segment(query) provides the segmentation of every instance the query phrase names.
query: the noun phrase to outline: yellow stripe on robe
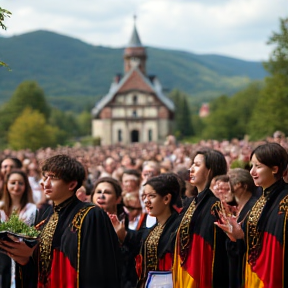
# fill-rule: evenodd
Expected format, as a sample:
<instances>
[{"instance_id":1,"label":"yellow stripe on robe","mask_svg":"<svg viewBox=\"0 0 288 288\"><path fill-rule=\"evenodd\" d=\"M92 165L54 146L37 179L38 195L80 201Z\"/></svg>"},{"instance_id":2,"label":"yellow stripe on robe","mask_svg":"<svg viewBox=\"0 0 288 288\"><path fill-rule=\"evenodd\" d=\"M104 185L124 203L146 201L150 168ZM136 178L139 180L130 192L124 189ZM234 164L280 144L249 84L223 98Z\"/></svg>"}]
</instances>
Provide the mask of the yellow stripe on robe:
<instances>
[{"instance_id":1,"label":"yellow stripe on robe","mask_svg":"<svg viewBox=\"0 0 288 288\"><path fill-rule=\"evenodd\" d=\"M173 287L178 288L188 288L186 287L193 288L199 288L201 287L197 286L197 283L191 276L184 268L185 267L181 267L181 261L180 256L175 253L174 256L174 261L172 269L173 285Z\"/></svg>"},{"instance_id":2,"label":"yellow stripe on robe","mask_svg":"<svg viewBox=\"0 0 288 288\"><path fill-rule=\"evenodd\" d=\"M246 262L245 269L245 284L243 288L264 288L264 284L261 280L257 275L256 273L251 270L251 267L248 262ZM176 285L175 287L177 287ZM273 288L272 286L271 288Z\"/></svg>"}]
</instances>

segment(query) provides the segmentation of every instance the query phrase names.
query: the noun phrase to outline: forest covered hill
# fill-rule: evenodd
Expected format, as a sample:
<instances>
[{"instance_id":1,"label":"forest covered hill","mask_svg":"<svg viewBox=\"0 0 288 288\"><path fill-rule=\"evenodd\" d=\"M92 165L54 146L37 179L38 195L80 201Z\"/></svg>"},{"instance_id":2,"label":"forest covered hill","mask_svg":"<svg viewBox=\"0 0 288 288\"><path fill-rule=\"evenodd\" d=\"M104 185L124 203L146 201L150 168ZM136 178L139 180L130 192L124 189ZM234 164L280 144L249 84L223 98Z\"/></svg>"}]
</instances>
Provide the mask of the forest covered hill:
<instances>
[{"instance_id":1,"label":"forest covered hill","mask_svg":"<svg viewBox=\"0 0 288 288\"><path fill-rule=\"evenodd\" d=\"M92 107L94 103L107 93L115 74L123 73L123 53L125 47L117 48L90 45L79 40L52 32L42 30L6 38L0 36L0 59L9 65L11 72L4 67L0 67L0 105L7 101L20 83L26 80L35 80L42 87L49 102L62 110L80 111ZM190 104L199 105L223 94L230 95L244 88L253 80L262 80L267 74L263 67L261 62L246 61L234 58L218 55L202 55L184 51L163 49L154 47L147 47L147 73L158 77L166 93L176 88L188 94Z\"/></svg>"}]
</instances>

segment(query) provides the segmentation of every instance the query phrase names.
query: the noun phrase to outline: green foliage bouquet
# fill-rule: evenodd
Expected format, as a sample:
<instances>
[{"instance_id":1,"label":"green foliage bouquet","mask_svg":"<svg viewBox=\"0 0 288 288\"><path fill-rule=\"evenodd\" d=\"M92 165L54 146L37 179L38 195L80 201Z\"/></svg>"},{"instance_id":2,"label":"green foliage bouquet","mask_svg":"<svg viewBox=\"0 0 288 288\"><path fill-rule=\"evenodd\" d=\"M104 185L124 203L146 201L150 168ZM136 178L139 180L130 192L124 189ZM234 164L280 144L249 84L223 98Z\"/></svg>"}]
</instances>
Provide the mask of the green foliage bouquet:
<instances>
[{"instance_id":1,"label":"green foliage bouquet","mask_svg":"<svg viewBox=\"0 0 288 288\"><path fill-rule=\"evenodd\" d=\"M34 226L30 226L25 223L21 220L20 220L18 215L15 210L11 215L8 221L4 222L0 222L0 235L0 239L4 237L4 235L7 235L7 233L13 236L21 238L33 238L35 239L39 237L40 231L37 230ZM2 234L3 237L1 237Z\"/></svg>"}]
</instances>

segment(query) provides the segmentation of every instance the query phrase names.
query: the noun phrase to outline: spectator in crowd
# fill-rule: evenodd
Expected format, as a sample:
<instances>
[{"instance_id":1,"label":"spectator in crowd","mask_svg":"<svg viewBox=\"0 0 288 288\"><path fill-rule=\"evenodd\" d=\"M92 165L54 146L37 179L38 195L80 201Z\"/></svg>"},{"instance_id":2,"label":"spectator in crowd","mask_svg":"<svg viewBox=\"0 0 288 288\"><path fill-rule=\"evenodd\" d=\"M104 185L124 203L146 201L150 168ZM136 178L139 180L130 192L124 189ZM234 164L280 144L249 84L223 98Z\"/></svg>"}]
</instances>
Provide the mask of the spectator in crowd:
<instances>
[{"instance_id":1,"label":"spectator in crowd","mask_svg":"<svg viewBox=\"0 0 288 288\"><path fill-rule=\"evenodd\" d=\"M12 169L16 168L21 169L22 167L22 163L18 158L10 156L6 156L1 162L0 181L0 200L1 200L3 193L3 189L2 189L5 178L5 177Z\"/></svg>"},{"instance_id":2,"label":"spectator in crowd","mask_svg":"<svg viewBox=\"0 0 288 288\"><path fill-rule=\"evenodd\" d=\"M10 216L14 213L18 214L20 219L28 225L31 226L35 224L37 208L33 201L32 190L29 183L27 176L25 172L19 169L11 169L6 175L6 176L3 188L4 193L3 196L3 200L0 204L0 222L4 222L9 220ZM8 256L6 254L0 253L0 288L6 288L15 287L15 272L16 266L14 261Z\"/></svg>"},{"instance_id":3,"label":"spectator in crowd","mask_svg":"<svg viewBox=\"0 0 288 288\"><path fill-rule=\"evenodd\" d=\"M235 168L228 171L228 175L230 183L233 196L236 203L236 210L234 206L230 206L228 201L226 207L227 213L233 214L237 219L240 223L244 221L252 207L254 205L258 198L256 195L256 187L252 177L247 169L239 168ZM235 242L229 239L226 240L226 245L229 263L229 282L230 280L229 288L241 288L243 285L243 278L242 274L243 266L243 260L245 253L245 245L244 240L239 240Z\"/></svg>"},{"instance_id":4,"label":"spectator in crowd","mask_svg":"<svg viewBox=\"0 0 288 288\"><path fill-rule=\"evenodd\" d=\"M46 198L43 191L41 184L41 174L39 168L38 162L37 160L33 160L35 161L29 163L27 166L27 172L28 178L32 191L33 195L33 199L36 205L40 203L41 203L45 202Z\"/></svg>"},{"instance_id":5,"label":"spectator in crowd","mask_svg":"<svg viewBox=\"0 0 288 288\"><path fill-rule=\"evenodd\" d=\"M147 223L147 213L143 212L140 200L140 195L139 193L141 181L141 172L135 169L127 169L123 171L122 180L122 185L123 189L122 194L123 199L124 207L127 212L129 216L129 229L138 230L142 227L150 227L149 223Z\"/></svg>"},{"instance_id":6,"label":"spectator in crowd","mask_svg":"<svg viewBox=\"0 0 288 288\"><path fill-rule=\"evenodd\" d=\"M158 176L160 173L160 166L158 162L151 160L149 161L147 161L143 162L142 171L141 176L142 174L142 181L139 193L140 194L141 204L143 211L145 211L145 205L142 200L142 195L144 187L143 186L147 181L149 179L154 176ZM151 220L152 225L155 224L156 219L153 223L153 221L154 217Z\"/></svg>"},{"instance_id":7,"label":"spectator in crowd","mask_svg":"<svg viewBox=\"0 0 288 288\"><path fill-rule=\"evenodd\" d=\"M285 141L285 134L281 131L278 130L273 133L273 138L274 142L275 142L281 145L282 142Z\"/></svg>"},{"instance_id":8,"label":"spectator in crowd","mask_svg":"<svg viewBox=\"0 0 288 288\"><path fill-rule=\"evenodd\" d=\"M117 164L113 157L108 157L104 160L102 170L100 174L99 178L104 177L112 177L112 175L116 168Z\"/></svg>"},{"instance_id":9,"label":"spectator in crowd","mask_svg":"<svg viewBox=\"0 0 288 288\"><path fill-rule=\"evenodd\" d=\"M218 175L212 179L213 187L210 188L211 190L217 198L221 201L227 202L229 203L234 202L234 196L231 190L229 179L229 176L225 174L226 175Z\"/></svg>"},{"instance_id":10,"label":"spectator in crowd","mask_svg":"<svg viewBox=\"0 0 288 288\"><path fill-rule=\"evenodd\" d=\"M185 192L183 196L182 194L182 198L190 197L194 197L198 194L196 186L192 185L190 182L190 171L184 166L178 166L176 170L176 174L183 180L185 181Z\"/></svg>"},{"instance_id":11,"label":"spectator in crowd","mask_svg":"<svg viewBox=\"0 0 288 288\"><path fill-rule=\"evenodd\" d=\"M127 214L123 208L122 195L122 188L119 182L115 179L111 177L102 177L96 181L94 188L91 194L91 201L100 207L109 214L114 214L118 216L119 221L123 221L127 230L129 220ZM121 278L121 288L128 288L135 287L137 282L137 277L135 267L135 261L125 247L121 247L121 251L123 259L123 266Z\"/></svg>"},{"instance_id":12,"label":"spectator in crowd","mask_svg":"<svg viewBox=\"0 0 288 288\"><path fill-rule=\"evenodd\" d=\"M85 186L83 184L81 187L77 189L76 194L77 197L80 201L85 202L90 202L91 197L89 196L91 195L87 195L87 191Z\"/></svg>"},{"instance_id":13,"label":"spectator in crowd","mask_svg":"<svg viewBox=\"0 0 288 288\"><path fill-rule=\"evenodd\" d=\"M102 177L97 180L92 191L91 196L91 202L95 204L101 208L106 212L110 214L116 214L120 221L124 220L126 222L126 226L128 226L128 216L124 209L122 199L122 188L119 182L115 179L111 177Z\"/></svg>"}]
</instances>

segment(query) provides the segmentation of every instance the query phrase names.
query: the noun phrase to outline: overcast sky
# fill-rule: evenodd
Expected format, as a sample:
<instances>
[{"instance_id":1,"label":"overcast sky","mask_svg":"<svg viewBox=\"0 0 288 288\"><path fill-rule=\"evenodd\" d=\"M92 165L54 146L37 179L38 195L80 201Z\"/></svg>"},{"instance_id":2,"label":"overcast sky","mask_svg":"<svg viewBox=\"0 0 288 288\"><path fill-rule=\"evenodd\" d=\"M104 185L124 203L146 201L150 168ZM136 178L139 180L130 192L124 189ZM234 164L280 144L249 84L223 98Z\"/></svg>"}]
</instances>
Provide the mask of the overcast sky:
<instances>
[{"instance_id":1,"label":"overcast sky","mask_svg":"<svg viewBox=\"0 0 288 288\"><path fill-rule=\"evenodd\" d=\"M80 0L1 0L0 7L12 12L11 18L6 18L4 22L8 29L0 31L0 36L10 36L38 30L47 30L82 40L87 43L115 48L124 47L129 41L133 27L133 15L137 15L136 25L143 45L163 48L174 49L191 52L198 54L218 54L246 60L260 61L267 60L273 47L266 44L273 31L280 32L280 18L288 18L288 0L282 0Z\"/></svg>"}]
</instances>

